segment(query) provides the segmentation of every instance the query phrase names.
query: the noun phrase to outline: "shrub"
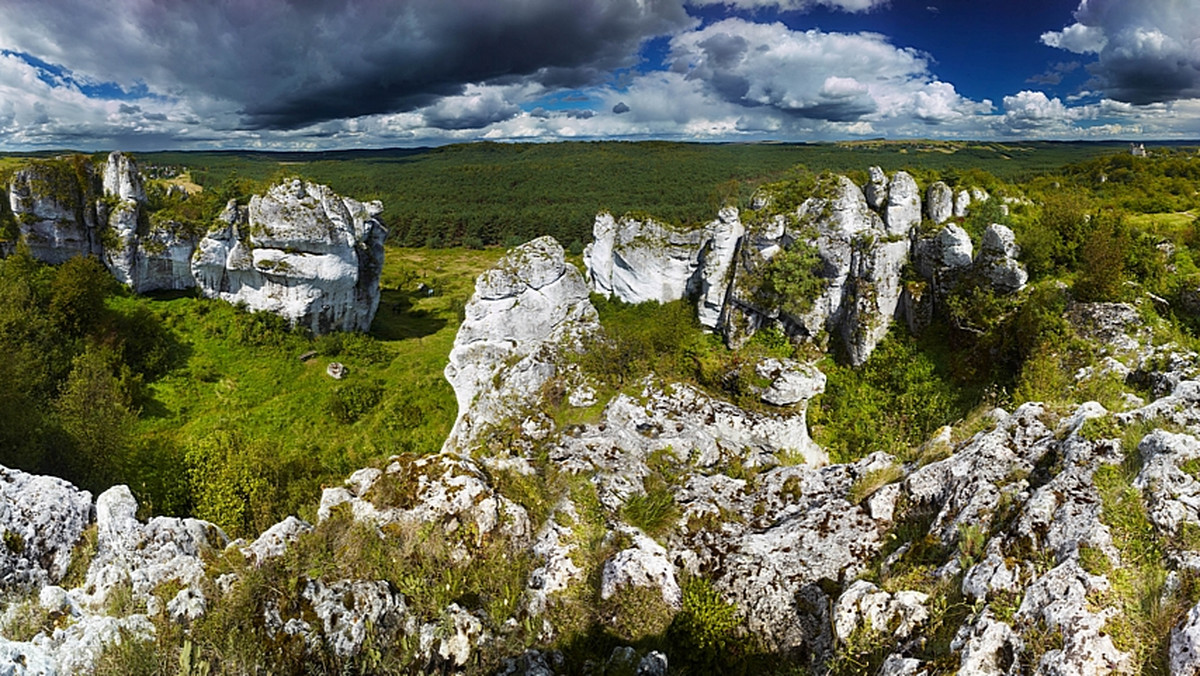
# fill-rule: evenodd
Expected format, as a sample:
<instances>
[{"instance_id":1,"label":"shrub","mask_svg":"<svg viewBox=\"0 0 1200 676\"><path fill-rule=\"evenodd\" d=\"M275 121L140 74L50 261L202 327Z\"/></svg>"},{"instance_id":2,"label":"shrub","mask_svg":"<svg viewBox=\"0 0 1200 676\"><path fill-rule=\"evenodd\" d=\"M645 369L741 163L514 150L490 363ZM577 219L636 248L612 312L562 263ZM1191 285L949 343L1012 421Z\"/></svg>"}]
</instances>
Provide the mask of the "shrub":
<instances>
[{"instance_id":1,"label":"shrub","mask_svg":"<svg viewBox=\"0 0 1200 676\"><path fill-rule=\"evenodd\" d=\"M376 380L368 381L354 381L340 385L331 392L327 400L327 410L338 422L349 424L354 422L374 409L382 398L384 390L382 381Z\"/></svg>"},{"instance_id":2,"label":"shrub","mask_svg":"<svg viewBox=\"0 0 1200 676\"><path fill-rule=\"evenodd\" d=\"M1108 214L1093 219L1094 224L1080 251L1080 273L1073 288L1076 298L1085 301L1122 301L1126 295L1127 265L1126 256L1131 246L1131 238L1128 228L1120 216Z\"/></svg>"},{"instance_id":3,"label":"shrub","mask_svg":"<svg viewBox=\"0 0 1200 676\"><path fill-rule=\"evenodd\" d=\"M815 246L803 240L797 240L791 246L775 255L763 268L761 291L766 301L780 308L783 312L795 316L802 315L811 310L815 301L825 290L828 281L820 276L824 265Z\"/></svg>"},{"instance_id":4,"label":"shrub","mask_svg":"<svg viewBox=\"0 0 1200 676\"><path fill-rule=\"evenodd\" d=\"M669 652L674 663L683 666L685 673L720 673L726 671L745 651L746 646L741 644L735 633L740 621L736 606L725 602L707 579L691 576L682 582L682 608L667 629L667 636L672 648Z\"/></svg>"}]
</instances>

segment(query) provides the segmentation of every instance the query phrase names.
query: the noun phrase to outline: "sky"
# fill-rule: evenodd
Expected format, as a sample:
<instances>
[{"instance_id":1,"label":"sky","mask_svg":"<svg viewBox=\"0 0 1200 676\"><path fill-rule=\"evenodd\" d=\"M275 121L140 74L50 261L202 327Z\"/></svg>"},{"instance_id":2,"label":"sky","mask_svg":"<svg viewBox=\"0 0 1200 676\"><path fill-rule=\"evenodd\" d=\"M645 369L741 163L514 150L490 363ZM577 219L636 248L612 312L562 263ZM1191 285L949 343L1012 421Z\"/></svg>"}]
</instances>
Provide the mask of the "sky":
<instances>
[{"instance_id":1,"label":"sky","mask_svg":"<svg viewBox=\"0 0 1200 676\"><path fill-rule=\"evenodd\" d=\"M472 140L535 141L594 139L796 142L865 139L1200 139L1200 1L1183 0L207 0L4 0L0 21L0 151L68 148L81 150L244 149L311 150L426 146Z\"/></svg>"}]
</instances>

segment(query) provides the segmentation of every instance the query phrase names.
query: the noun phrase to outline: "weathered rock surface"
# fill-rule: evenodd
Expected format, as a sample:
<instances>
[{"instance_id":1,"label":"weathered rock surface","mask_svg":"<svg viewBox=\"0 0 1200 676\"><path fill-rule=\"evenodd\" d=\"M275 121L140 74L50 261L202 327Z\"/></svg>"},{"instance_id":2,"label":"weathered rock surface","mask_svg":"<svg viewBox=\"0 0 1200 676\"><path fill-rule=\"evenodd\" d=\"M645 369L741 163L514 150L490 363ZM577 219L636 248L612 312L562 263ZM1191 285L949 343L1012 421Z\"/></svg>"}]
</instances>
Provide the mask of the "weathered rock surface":
<instances>
[{"instance_id":1,"label":"weathered rock surface","mask_svg":"<svg viewBox=\"0 0 1200 676\"><path fill-rule=\"evenodd\" d=\"M104 261L112 275L138 293L156 290L179 290L195 287L195 280L191 272L191 259L199 238L178 223L170 222L154 225L147 213L145 192L135 160L119 152L112 152L107 160L104 172L103 188L106 199L99 202L97 212L100 223L109 230L103 237Z\"/></svg>"},{"instance_id":2,"label":"weathered rock surface","mask_svg":"<svg viewBox=\"0 0 1200 676\"><path fill-rule=\"evenodd\" d=\"M9 198L11 211L17 222L19 239L27 245L32 257L56 265L76 256L96 255L102 251L97 224L95 200L100 188L100 181L90 163L73 165L67 159L33 163L15 172L9 185Z\"/></svg>"},{"instance_id":3,"label":"weathered rock surface","mask_svg":"<svg viewBox=\"0 0 1200 676\"><path fill-rule=\"evenodd\" d=\"M855 629L859 629L865 624L875 631L892 634L895 638L904 639L911 635L920 625L929 619L929 614L924 605L928 600L928 594L915 591L901 591L891 594L864 580L859 580L852 583L838 599L834 612L834 630L838 640L847 641Z\"/></svg>"},{"instance_id":4,"label":"weathered rock surface","mask_svg":"<svg viewBox=\"0 0 1200 676\"><path fill-rule=\"evenodd\" d=\"M198 246L191 270L203 295L247 305L250 310L274 312L318 334L334 330L368 330L377 308L386 229L375 218L383 208L378 202L366 204L336 195L327 187L295 179L272 186L266 194L253 196L246 210L231 203L221 218L222 225L209 233Z\"/></svg>"},{"instance_id":5,"label":"weathered rock surface","mask_svg":"<svg viewBox=\"0 0 1200 676\"><path fill-rule=\"evenodd\" d=\"M584 261L589 273L589 285L592 290L606 297L615 297L627 303L656 302L663 303L678 300L700 291L701 252L709 238L708 228L690 229L670 226L648 218L641 220L628 216L615 221L611 214L601 213L596 219L593 229L593 242L584 250Z\"/></svg>"},{"instance_id":6,"label":"weathered rock surface","mask_svg":"<svg viewBox=\"0 0 1200 676\"><path fill-rule=\"evenodd\" d=\"M887 204L888 196L889 180L885 172L879 166L871 166L868 170L869 180L863 187L864 196L869 207L874 210L879 211L883 209Z\"/></svg>"},{"instance_id":7,"label":"weathered rock surface","mask_svg":"<svg viewBox=\"0 0 1200 676\"><path fill-rule=\"evenodd\" d=\"M725 208L720 211L717 219L706 227L711 237L702 254L702 264L699 271L700 279L699 296L697 304L697 317L700 324L710 329L718 328L721 312L728 296L733 269L734 258L740 241L744 235L745 230L736 208Z\"/></svg>"},{"instance_id":8,"label":"weathered rock surface","mask_svg":"<svg viewBox=\"0 0 1200 676\"><path fill-rule=\"evenodd\" d=\"M58 582L66 572L71 560L72 549L91 520L92 498L90 493L78 489L67 482L53 477L31 475L17 470L0 468L0 526L3 530L3 545L0 549L0 585L7 587L18 585L40 585Z\"/></svg>"},{"instance_id":9,"label":"weathered rock surface","mask_svg":"<svg viewBox=\"0 0 1200 676\"><path fill-rule=\"evenodd\" d=\"M459 414L445 449L470 448L475 438L489 427L522 414L520 403L557 373L554 356L561 345L575 341L598 328L596 312L588 299L588 289L577 269L565 263L563 248L550 237L540 238L513 250L494 267L479 276L444 372L458 399Z\"/></svg>"},{"instance_id":10,"label":"weathered rock surface","mask_svg":"<svg viewBox=\"0 0 1200 676\"><path fill-rule=\"evenodd\" d=\"M888 190L888 196L884 218L888 236L907 238L920 225L922 217L922 206L918 187L912 176L903 171L897 171L891 178Z\"/></svg>"},{"instance_id":11,"label":"weathered rock surface","mask_svg":"<svg viewBox=\"0 0 1200 676\"><path fill-rule=\"evenodd\" d=\"M825 390L826 378L816 367L799 363L793 360L770 358L756 365L756 374L760 377L770 379L770 384L761 396L763 402L777 406L789 406L807 401Z\"/></svg>"},{"instance_id":12,"label":"weathered rock surface","mask_svg":"<svg viewBox=\"0 0 1200 676\"><path fill-rule=\"evenodd\" d=\"M928 187L926 197L926 212L930 220L939 226L953 216L954 200L953 192L944 182L936 181Z\"/></svg>"},{"instance_id":13,"label":"weathered rock surface","mask_svg":"<svg viewBox=\"0 0 1200 676\"><path fill-rule=\"evenodd\" d=\"M870 353L877 326L887 327L897 306L889 295L899 284L897 260L902 260L907 252L907 242L889 241L882 219L870 209L861 190L846 177L834 177L818 187L818 194L804 201L792 215L760 216L760 224L745 237L736 265L731 291L721 318L721 329L729 345L738 346L761 327L776 321L790 334L799 338L812 338L824 332L840 331L859 342L857 353ZM798 241L815 248L820 261L819 275L823 288L803 310L784 310L786 299L773 298L761 290L761 275L777 252L788 249ZM856 296L860 287L865 290L872 287L872 293ZM873 293L873 286L883 286L880 294Z\"/></svg>"},{"instance_id":14,"label":"weathered rock surface","mask_svg":"<svg viewBox=\"0 0 1200 676\"><path fill-rule=\"evenodd\" d=\"M1028 276L1024 268L1017 260L1020 251L1013 232L1006 225L992 224L984 231L979 254L973 263L976 269L990 287L1002 294L1014 293L1024 288Z\"/></svg>"}]
</instances>

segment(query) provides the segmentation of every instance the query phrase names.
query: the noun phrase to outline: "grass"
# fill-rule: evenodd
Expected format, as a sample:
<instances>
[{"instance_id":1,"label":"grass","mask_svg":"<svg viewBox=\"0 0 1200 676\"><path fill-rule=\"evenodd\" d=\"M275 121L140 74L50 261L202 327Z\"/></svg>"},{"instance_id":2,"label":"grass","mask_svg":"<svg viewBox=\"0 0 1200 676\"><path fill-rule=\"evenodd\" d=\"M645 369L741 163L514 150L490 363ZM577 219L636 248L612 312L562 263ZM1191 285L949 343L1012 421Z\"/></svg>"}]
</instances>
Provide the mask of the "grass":
<instances>
[{"instance_id":1,"label":"grass","mask_svg":"<svg viewBox=\"0 0 1200 676\"><path fill-rule=\"evenodd\" d=\"M1112 589L1094 602L1118 608L1121 612L1110 620L1106 628L1118 648L1131 654L1139 674L1168 674L1167 651L1172 627L1176 626L1200 595L1200 589L1188 573L1180 590L1173 594L1164 594L1168 572L1164 566L1165 554L1162 543L1149 520L1141 494L1131 485L1136 467L1133 461L1121 466L1107 465L1096 469L1094 481L1102 499L1101 521L1108 526L1121 557L1121 566L1115 567L1101 552L1081 550L1080 562L1090 573L1107 575Z\"/></svg>"},{"instance_id":2,"label":"grass","mask_svg":"<svg viewBox=\"0 0 1200 676\"><path fill-rule=\"evenodd\" d=\"M119 306L148 308L168 325L178 343L173 367L165 376L150 384L134 437L140 440L126 478L149 512L188 514L203 499L196 487L208 479L192 475L190 487L182 484L179 469L198 448L217 447L232 458L261 463L261 470L246 469L270 483L269 494L258 494L262 506L252 517L222 519L222 514L205 514L236 534L249 534L292 512L312 520L321 485L338 483L353 470L393 454L438 452L457 412L454 396L442 373L476 276L502 255L500 250L418 250L389 247L382 279L382 302L369 335L345 334L313 339L283 329L260 316L247 317L225 303L175 294L155 297L120 297L113 302ZM349 373L344 381L334 381L324 373L327 362L337 360L347 365ZM320 356L302 363L298 356L316 349ZM229 498L255 501L250 488L246 494Z\"/></svg>"}]
</instances>

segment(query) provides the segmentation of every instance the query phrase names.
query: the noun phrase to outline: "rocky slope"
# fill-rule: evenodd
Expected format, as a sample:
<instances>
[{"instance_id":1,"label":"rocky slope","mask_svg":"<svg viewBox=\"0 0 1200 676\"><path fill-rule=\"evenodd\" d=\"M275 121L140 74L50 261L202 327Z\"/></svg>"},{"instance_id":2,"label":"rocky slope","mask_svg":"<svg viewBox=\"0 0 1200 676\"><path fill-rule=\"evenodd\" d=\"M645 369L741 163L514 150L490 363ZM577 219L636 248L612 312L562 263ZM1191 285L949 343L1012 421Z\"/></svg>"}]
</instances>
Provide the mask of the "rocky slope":
<instances>
[{"instance_id":1,"label":"rocky slope","mask_svg":"<svg viewBox=\"0 0 1200 676\"><path fill-rule=\"evenodd\" d=\"M8 201L17 226L16 239L25 244L36 259L58 264L78 255L98 255L119 281L137 292L199 288L203 295L246 305L250 310L273 312L318 334L333 330L368 330L379 302L378 280L382 268L386 230L375 217L383 210L378 201L366 204L336 195L326 187L296 180L273 186L266 195L253 195L247 208L231 203L206 234L180 223L151 216L138 167L131 157L114 151L100 172L85 159L61 159L36 163L13 174Z\"/></svg>"},{"instance_id":2,"label":"rocky slope","mask_svg":"<svg viewBox=\"0 0 1200 676\"><path fill-rule=\"evenodd\" d=\"M649 376L629 392L605 391L571 357L588 340L604 338L582 278L554 241L544 237L517 249L479 278L446 372L460 402L459 421L440 454L395 457L323 491L316 525L290 517L251 542L233 541L205 521L157 517L143 523L128 489L118 485L95 498L57 479L0 471L1 573L11 598L1 624L0 672L78 674L122 654L117 644L148 645L174 666L228 673L295 670L468 673L708 673L736 667L763 673L794 666L820 673L1092 674L1200 671L1200 440L1200 385L1197 355L1160 339L1132 304L1074 304L1067 315L1077 331L1102 349L1099 365L1076 374L1081 381L1109 378L1127 390L1122 411L1087 401L1063 410L1032 402L939 432L910 460L881 453L835 465L808 436L803 410L826 382L813 367L774 358L757 363L762 407L750 412L694 387ZM949 237L936 262L976 265ZM1001 232L989 235L989 256L1007 246ZM1129 384L1157 383L1135 396Z\"/></svg>"}]
</instances>

